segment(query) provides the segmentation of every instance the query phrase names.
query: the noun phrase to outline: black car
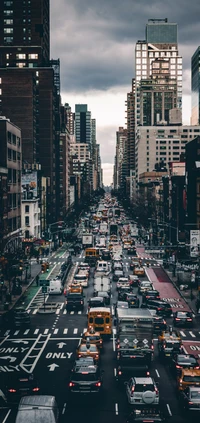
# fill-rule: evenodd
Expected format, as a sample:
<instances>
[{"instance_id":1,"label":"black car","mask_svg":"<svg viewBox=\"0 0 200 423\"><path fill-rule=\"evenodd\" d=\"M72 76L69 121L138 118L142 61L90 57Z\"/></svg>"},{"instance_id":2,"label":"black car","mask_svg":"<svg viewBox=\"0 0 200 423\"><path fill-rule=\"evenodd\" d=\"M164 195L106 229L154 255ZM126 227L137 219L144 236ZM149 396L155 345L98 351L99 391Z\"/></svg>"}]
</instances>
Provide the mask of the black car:
<instances>
[{"instance_id":1,"label":"black car","mask_svg":"<svg viewBox=\"0 0 200 423\"><path fill-rule=\"evenodd\" d=\"M130 247L127 249L127 253L128 255L137 256L137 252L136 247Z\"/></svg>"},{"instance_id":2,"label":"black car","mask_svg":"<svg viewBox=\"0 0 200 423\"><path fill-rule=\"evenodd\" d=\"M113 281L117 282L119 278L124 277L124 273L123 270L115 270L113 274L113 279L112 277Z\"/></svg>"},{"instance_id":3,"label":"black car","mask_svg":"<svg viewBox=\"0 0 200 423\"><path fill-rule=\"evenodd\" d=\"M110 250L102 250L102 260L106 261L110 261L111 259L111 254Z\"/></svg>"},{"instance_id":4,"label":"black car","mask_svg":"<svg viewBox=\"0 0 200 423\"><path fill-rule=\"evenodd\" d=\"M126 287L128 286L123 287L123 286L119 288L118 293L118 301L127 301L126 298L127 298L127 294L130 293L130 288Z\"/></svg>"},{"instance_id":5,"label":"black car","mask_svg":"<svg viewBox=\"0 0 200 423\"><path fill-rule=\"evenodd\" d=\"M66 294L65 298L65 302L66 310L75 310L73 309L83 310L84 308L84 299L83 294L74 292L70 292Z\"/></svg>"},{"instance_id":6,"label":"black car","mask_svg":"<svg viewBox=\"0 0 200 423\"><path fill-rule=\"evenodd\" d=\"M132 423L137 422L142 423L146 422L157 423L163 423L167 421L166 418L166 411L165 413L157 406L153 408L153 407L146 406L143 408L134 409L129 416L126 421L126 423Z\"/></svg>"},{"instance_id":7,"label":"black car","mask_svg":"<svg viewBox=\"0 0 200 423\"><path fill-rule=\"evenodd\" d=\"M138 308L140 303L139 300L139 299L136 294L131 293L127 293L126 296L126 301L128 302L129 308Z\"/></svg>"},{"instance_id":8,"label":"black car","mask_svg":"<svg viewBox=\"0 0 200 423\"><path fill-rule=\"evenodd\" d=\"M156 310L158 315L165 316L171 316L172 312L172 309L169 303L166 302L161 300L156 300L148 299L147 298L146 303L143 303L143 307L146 307L153 310Z\"/></svg>"},{"instance_id":9,"label":"black car","mask_svg":"<svg viewBox=\"0 0 200 423\"><path fill-rule=\"evenodd\" d=\"M148 290L144 292L142 298L142 300L145 304L146 302L147 301L151 299L156 300L160 300L160 295L158 291L156 290Z\"/></svg>"},{"instance_id":10,"label":"black car","mask_svg":"<svg viewBox=\"0 0 200 423\"><path fill-rule=\"evenodd\" d=\"M199 369L200 367L198 362L195 356L191 354L178 354L173 356L170 363L170 367L173 373L177 376L181 373L181 370L186 368L189 369Z\"/></svg>"},{"instance_id":11,"label":"black car","mask_svg":"<svg viewBox=\"0 0 200 423\"><path fill-rule=\"evenodd\" d=\"M191 418L194 413L196 413L198 416L199 418L200 408L200 391L199 386L190 386L185 389L186 390L180 391L180 396L179 396L181 407L183 408L184 414L185 412L188 418L188 413L190 414L191 412Z\"/></svg>"},{"instance_id":12,"label":"black car","mask_svg":"<svg viewBox=\"0 0 200 423\"><path fill-rule=\"evenodd\" d=\"M105 305L106 305L103 297L101 297L95 296L97 297L90 298L88 301L88 313L90 309L96 307L105 307Z\"/></svg>"},{"instance_id":13,"label":"black car","mask_svg":"<svg viewBox=\"0 0 200 423\"><path fill-rule=\"evenodd\" d=\"M192 312L186 311L176 311L173 315L173 325L176 326L193 326L193 316Z\"/></svg>"},{"instance_id":14,"label":"black car","mask_svg":"<svg viewBox=\"0 0 200 423\"><path fill-rule=\"evenodd\" d=\"M167 328L167 324L165 320L162 316L158 316L156 310L151 310L150 308L149 312L150 311L153 317L153 329L154 333L159 333L166 330Z\"/></svg>"},{"instance_id":15,"label":"black car","mask_svg":"<svg viewBox=\"0 0 200 423\"><path fill-rule=\"evenodd\" d=\"M81 358L78 360L76 360L71 372L70 376L69 387L69 391L71 395L79 394L83 396L87 394L97 394L101 393L102 387L102 372L97 364L94 363L93 358L89 357L87 358Z\"/></svg>"},{"instance_id":16,"label":"black car","mask_svg":"<svg viewBox=\"0 0 200 423\"><path fill-rule=\"evenodd\" d=\"M38 381L33 374L28 374L30 373L19 371L21 372L17 372L9 373L9 375L6 384L6 395L7 401L13 403L13 402L17 402L22 398L20 397L25 396L36 395L40 393L40 388L38 382Z\"/></svg>"},{"instance_id":17,"label":"black car","mask_svg":"<svg viewBox=\"0 0 200 423\"><path fill-rule=\"evenodd\" d=\"M3 327L10 327L8 328L17 327L15 328L22 327L30 327L31 322L30 317L30 316L26 310L22 307L17 307L17 308L9 310L9 311L3 314L1 319L1 323Z\"/></svg>"},{"instance_id":18,"label":"black car","mask_svg":"<svg viewBox=\"0 0 200 423\"><path fill-rule=\"evenodd\" d=\"M145 355L141 354L136 354L135 350L133 349L127 348L129 349L119 349L117 353L117 361L116 380L118 383L127 381L133 376L141 377L145 377L149 376L149 368L148 363L146 360Z\"/></svg>"}]
</instances>

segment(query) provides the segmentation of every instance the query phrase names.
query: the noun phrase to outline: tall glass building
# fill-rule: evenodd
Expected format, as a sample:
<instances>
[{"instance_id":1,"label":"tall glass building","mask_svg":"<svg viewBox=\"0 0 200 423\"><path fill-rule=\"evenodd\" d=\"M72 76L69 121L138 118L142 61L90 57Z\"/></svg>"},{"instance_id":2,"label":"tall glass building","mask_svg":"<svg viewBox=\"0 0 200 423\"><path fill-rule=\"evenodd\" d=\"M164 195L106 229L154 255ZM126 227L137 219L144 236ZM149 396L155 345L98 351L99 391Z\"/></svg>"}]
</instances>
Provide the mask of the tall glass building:
<instances>
[{"instance_id":1,"label":"tall glass building","mask_svg":"<svg viewBox=\"0 0 200 423\"><path fill-rule=\"evenodd\" d=\"M192 103L191 124L194 125L199 125L200 123L200 45L196 50L192 57L191 62L191 75L192 73L191 79L192 99Z\"/></svg>"},{"instance_id":2,"label":"tall glass building","mask_svg":"<svg viewBox=\"0 0 200 423\"><path fill-rule=\"evenodd\" d=\"M89 145L90 151L91 149L92 127L91 122L91 113L92 112L88 111L88 107L87 104L76 104L75 107L75 138L77 143L85 143Z\"/></svg>"},{"instance_id":3,"label":"tall glass building","mask_svg":"<svg viewBox=\"0 0 200 423\"><path fill-rule=\"evenodd\" d=\"M136 95L135 114L137 125L156 125L160 123L170 124L170 111L176 108L180 110L179 116L181 117L182 103L182 58L179 54L178 50L177 33L177 23L169 23L167 19L150 19L146 27L146 40L140 40L136 43L135 54Z\"/></svg>"}]
</instances>

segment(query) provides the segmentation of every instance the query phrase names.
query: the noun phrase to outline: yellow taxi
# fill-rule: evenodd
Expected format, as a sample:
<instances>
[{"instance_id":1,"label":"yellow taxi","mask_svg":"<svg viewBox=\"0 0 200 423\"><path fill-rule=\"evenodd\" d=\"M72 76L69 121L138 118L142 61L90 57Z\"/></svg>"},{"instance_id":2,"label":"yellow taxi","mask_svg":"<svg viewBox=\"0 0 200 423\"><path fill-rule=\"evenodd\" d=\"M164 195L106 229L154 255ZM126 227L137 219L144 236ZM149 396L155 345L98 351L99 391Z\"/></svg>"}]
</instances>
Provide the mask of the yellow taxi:
<instances>
[{"instance_id":1,"label":"yellow taxi","mask_svg":"<svg viewBox=\"0 0 200 423\"><path fill-rule=\"evenodd\" d=\"M178 391L182 391L184 390L191 385L196 387L200 386L200 369L182 369L180 375L177 376L177 387Z\"/></svg>"},{"instance_id":2,"label":"yellow taxi","mask_svg":"<svg viewBox=\"0 0 200 423\"><path fill-rule=\"evenodd\" d=\"M80 344L77 350L77 358L92 357L96 363L98 363L100 358L100 352L98 348L95 344L91 344L89 340L90 339L88 339L85 344Z\"/></svg>"},{"instance_id":3,"label":"yellow taxi","mask_svg":"<svg viewBox=\"0 0 200 423\"><path fill-rule=\"evenodd\" d=\"M171 328L167 329L169 330L163 331L162 331L160 335L158 337L158 343L162 343L168 340L170 340L170 339L175 341L176 340L181 342L181 337L179 332L178 331Z\"/></svg>"},{"instance_id":4,"label":"yellow taxi","mask_svg":"<svg viewBox=\"0 0 200 423\"><path fill-rule=\"evenodd\" d=\"M73 293L71 292L76 293L83 293L83 286L82 288L81 284L73 282L69 287L68 290L68 292Z\"/></svg>"},{"instance_id":5,"label":"yellow taxi","mask_svg":"<svg viewBox=\"0 0 200 423\"><path fill-rule=\"evenodd\" d=\"M95 345L99 348L101 349L103 346L103 341L101 337L99 332L97 332L91 328L91 329L83 333L81 341L81 344L85 344L89 339L90 344L94 344Z\"/></svg>"},{"instance_id":6,"label":"yellow taxi","mask_svg":"<svg viewBox=\"0 0 200 423\"><path fill-rule=\"evenodd\" d=\"M133 270L133 274L136 275L144 276L145 275L145 271L143 267L135 267Z\"/></svg>"}]
</instances>

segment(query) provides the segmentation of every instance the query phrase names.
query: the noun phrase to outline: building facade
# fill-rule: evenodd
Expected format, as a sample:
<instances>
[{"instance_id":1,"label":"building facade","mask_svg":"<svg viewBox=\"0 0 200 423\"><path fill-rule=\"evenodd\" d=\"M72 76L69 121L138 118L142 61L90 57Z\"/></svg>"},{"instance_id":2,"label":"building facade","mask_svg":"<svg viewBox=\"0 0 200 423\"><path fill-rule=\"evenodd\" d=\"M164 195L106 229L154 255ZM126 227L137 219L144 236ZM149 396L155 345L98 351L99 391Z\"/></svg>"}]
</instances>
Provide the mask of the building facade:
<instances>
[{"instance_id":1,"label":"building facade","mask_svg":"<svg viewBox=\"0 0 200 423\"><path fill-rule=\"evenodd\" d=\"M75 107L75 139L77 143L83 143L88 144L90 151L91 151L92 128L91 125L91 113L92 112L88 111L88 107L87 104L76 104Z\"/></svg>"},{"instance_id":2,"label":"building facade","mask_svg":"<svg viewBox=\"0 0 200 423\"><path fill-rule=\"evenodd\" d=\"M1 116L0 121L0 166L3 170L2 171L1 181L3 192L0 194L3 202L3 209L1 213L3 212L3 221L1 221L1 233L0 235L1 239L2 251L9 252L15 252L21 243L20 234L21 236L21 177L22 155L21 147L22 143L21 136L21 130L7 119ZM6 185L5 170L7 168L7 183ZM6 193L5 189L7 189L7 200L6 197Z\"/></svg>"},{"instance_id":3,"label":"building facade","mask_svg":"<svg viewBox=\"0 0 200 423\"><path fill-rule=\"evenodd\" d=\"M191 96L192 103L191 124L194 125L199 125L200 123L200 45L196 50L192 57L191 62L191 84L192 98Z\"/></svg>"}]
</instances>

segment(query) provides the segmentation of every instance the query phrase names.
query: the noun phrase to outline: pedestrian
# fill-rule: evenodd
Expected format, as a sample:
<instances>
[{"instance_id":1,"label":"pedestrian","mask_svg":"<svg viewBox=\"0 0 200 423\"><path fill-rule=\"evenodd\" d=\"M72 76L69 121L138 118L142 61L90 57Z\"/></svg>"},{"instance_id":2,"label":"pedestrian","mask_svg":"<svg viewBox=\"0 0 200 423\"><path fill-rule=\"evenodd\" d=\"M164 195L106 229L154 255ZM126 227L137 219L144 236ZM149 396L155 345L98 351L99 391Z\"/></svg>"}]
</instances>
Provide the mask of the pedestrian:
<instances>
[{"instance_id":1,"label":"pedestrian","mask_svg":"<svg viewBox=\"0 0 200 423\"><path fill-rule=\"evenodd\" d=\"M37 275L36 278L36 284L38 287L39 283L39 275Z\"/></svg>"}]
</instances>

